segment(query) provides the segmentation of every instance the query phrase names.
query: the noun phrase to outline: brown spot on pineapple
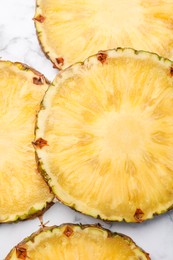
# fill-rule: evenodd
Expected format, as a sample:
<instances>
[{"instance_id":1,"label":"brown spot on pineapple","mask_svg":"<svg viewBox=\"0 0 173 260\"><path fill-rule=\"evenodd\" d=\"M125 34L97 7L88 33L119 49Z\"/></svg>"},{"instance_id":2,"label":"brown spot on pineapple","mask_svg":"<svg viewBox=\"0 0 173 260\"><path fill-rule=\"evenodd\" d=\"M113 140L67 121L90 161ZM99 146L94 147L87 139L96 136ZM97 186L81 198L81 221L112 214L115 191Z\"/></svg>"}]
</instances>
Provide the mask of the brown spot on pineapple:
<instances>
[{"instance_id":1,"label":"brown spot on pineapple","mask_svg":"<svg viewBox=\"0 0 173 260\"><path fill-rule=\"evenodd\" d=\"M38 77L33 77L33 83L37 85L43 85L45 80L44 77L45 76L39 76L41 77L36 78Z\"/></svg>"},{"instance_id":2,"label":"brown spot on pineapple","mask_svg":"<svg viewBox=\"0 0 173 260\"><path fill-rule=\"evenodd\" d=\"M140 209L138 209L140 208L136 209L134 216L135 220L140 223L140 222L144 222L143 221L144 212Z\"/></svg>"},{"instance_id":3,"label":"brown spot on pineapple","mask_svg":"<svg viewBox=\"0 0 173 260\"><path fill-rule=\"evenodd\" d=\"M27 257L27 251L26 246L21 244L22 245L18 245L15 247L16 251L16 255L18 259L25 260Z\"/></svg>"},{"instance_id":4,"label":"brown spot on pineapple","mask_svg":"<svg viewBox=\"0 0 173 260\"><path fill-rule=\"evenodd\" d=\"M173 66L171 66L170 71L170 75L173 76Z\"/></svg>"},{"instance_id":5,"label":"brown spot on pineapple","mask_svg":"<svg viewBox=\"0 0 173 260\"><path fill-rule=\"evenodd\" d=\"M34 143L33 141L32 144L38 148L42 149L44 146L48 146L48 145L47 141L42 138L37 139Z\"/></svg>"},{"instance_id":6,"label":"brown spot on pineapple","mask_svg":"<svg viewBox=\"0 0 173 260\"><path fill-rule=\"evenodd\" d=\"M38 22L43 23L45 21L45 17L40 14L38 15L32 19Z\"/></svg>"},{"instance_id":7,"label":"brown spot on pineapple","mask_svg":"<svg viewBox=\"0 0 173 260\"><path fill-rule=\"evenodd\" d=\"M56 61L57 62L53 63L53 68L61 69L61 68L64 64L64 58L63 57L59 57L55 59Z\"/></svg>"},{"instance_id":8,"label":"brown spot on pineapple","mask_svg":"<svg viewBox=\"0 0 173 260\"><path fill-rule=\"evenodd\" d=\"M64 58L63 57L60 57L56 58L56 60L57 64L63 66L64 64Z\"/></svg>"},{"instance_id":9,"label":"brown spot on pineapple","mask_svg":"<svg viewBox=\"0 0 173 260\"><path fill-rule=\"evenodd\" d=\"M103 64L106 62L107 58L107 54L105 53L98 53L97 55L97 59Z\"/></svg>"},{"instance_id":10,"label":"brown spot on pineapple","mask_svg":"<svg viewBox=\"0 0 173 260\"><path fill-rule=\"evenodd\" d=\"M63 234L68 237L70 237L73 233L73 229L71 227L67 226L64 231Z\"/></svg>"}]
</instances>

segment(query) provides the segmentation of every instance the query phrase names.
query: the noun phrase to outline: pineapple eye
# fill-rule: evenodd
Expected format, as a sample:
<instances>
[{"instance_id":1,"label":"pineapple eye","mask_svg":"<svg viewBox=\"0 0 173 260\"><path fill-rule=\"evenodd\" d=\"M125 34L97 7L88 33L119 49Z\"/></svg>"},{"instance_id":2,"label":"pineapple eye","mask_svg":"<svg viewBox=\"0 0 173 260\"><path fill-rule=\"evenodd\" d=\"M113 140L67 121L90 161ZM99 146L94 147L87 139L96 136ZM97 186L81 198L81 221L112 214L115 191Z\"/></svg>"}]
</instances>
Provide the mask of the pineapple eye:
<instances>
[{"instance_id":1,"label":"pineapple eye","mask_svg":"<svg viewBox=\"0 0 173 260\"><path fill-rule=\"evenodd\" d=\"M35 159L35 151L32 142L34 139L34 133L36 113L40 107L40 103L44 94L48 87L47 81L42 74L27 66L20 63L16 63L0 61L0 120L1 124L0 133L0 198L0 223L5 222L9 222L26 219L36 216L50 206L54 196L49 191L49 189L37 171L37 165ZM18 248L18 255L25 256L25 252L22 248Z\"/></svg>"},{"instance_id":2,"label":"pineapple eye","mask_svg":"<svg viewBox=\"0 0 173 260\"><path fill-rule=\"evenodd\" d=\"M131 238L124 235L123 234L113 233L108 230L106 230L100 226L94 225L78 225L70 224L66 225L50 227L45 227L33 234L28 238L23 241L13 248L6 258L6 260L19 259L25 260L30 259L38 259L36 260L48 259L52 260L57 259L67 259L74 260L78 259L82 260L109 259L115 259L122 260L126 259L143 260L150 260L149 254L145 252L135 244Z\"/></svg>"},{"instance_id":3,"label":"pineapple eye","mask_svg":"<svg viewBox=\"0 0 173 260\"><path fill-rule=\"evenodd\" d=\"M46 140L48 146L36 147L37 152L40 159L41 170L58 198L66 204L86 214L108 220L114 220L132 222L141 222L165 211L172 207L173 203L173 120L173 95L173 79L170 75L171 62L154 54L136 50L117 48L119 49L101 52L87 59L84 63L76 64L61 72L46 93L43 103L44 108L39 111L37 124L36 139Z\"/></svg>"},{"instance_id":4,"label":"pineapple eye","mask_svg":"<svg viewBox=\"0 0 173 260\"><path fill-rule=\"evenodd\" d=\"M172 49L173 43L173 38L172 27L173 21L172 17L173 3L172 1L157 0L157 5L155 1L125 0L72 0L68 1L56 0L37 0L37 6L34 20L35 22L38 38L43 50L48 58L53 62L53 66L60 69L65 68L72 64L83 60L101 50L105 50L115 48L119 46L124 47L129 47L140 50L151 51L169 59L173 59L173 53ZM98 58L104 58L100 56Z\"/></svg>"}]
</instances>

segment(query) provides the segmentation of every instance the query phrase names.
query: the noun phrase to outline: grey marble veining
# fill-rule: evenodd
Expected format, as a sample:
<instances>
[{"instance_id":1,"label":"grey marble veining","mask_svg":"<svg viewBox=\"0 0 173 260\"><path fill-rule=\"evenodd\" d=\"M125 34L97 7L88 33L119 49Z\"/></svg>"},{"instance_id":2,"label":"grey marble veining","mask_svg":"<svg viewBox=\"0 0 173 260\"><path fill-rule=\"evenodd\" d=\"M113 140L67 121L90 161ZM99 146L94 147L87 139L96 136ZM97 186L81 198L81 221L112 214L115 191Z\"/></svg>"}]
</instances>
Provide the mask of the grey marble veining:
<instances>
[{"instance_id":1,"label":"grey marble veining","mask_svg":"<svg viewBox=\"0 0 173 260\"><path fill-rule=\"evenodd\" d=\"M42 52L38 43L35 31L34 23L32 19L34 15L35 1L33 0L0 0L0 56L2 60L21 61L33 67L43 73L49 80L53 80L58 70L53 69L51 62L48 61ZM115 223L104 222L78 213L67 207L58 203L44 214L44 222L49 221L49 225L61 224L69 222L78 223L100 223L106 228L129 235L135 242L145 250L150 253L152 260L173 260L173 212L170 212L154 219L141 224ZM11 248L24 238L38 229L40 220L36 219L13 224L0 225L0 260L4 258Z\"/></svg>"}]
</instances>

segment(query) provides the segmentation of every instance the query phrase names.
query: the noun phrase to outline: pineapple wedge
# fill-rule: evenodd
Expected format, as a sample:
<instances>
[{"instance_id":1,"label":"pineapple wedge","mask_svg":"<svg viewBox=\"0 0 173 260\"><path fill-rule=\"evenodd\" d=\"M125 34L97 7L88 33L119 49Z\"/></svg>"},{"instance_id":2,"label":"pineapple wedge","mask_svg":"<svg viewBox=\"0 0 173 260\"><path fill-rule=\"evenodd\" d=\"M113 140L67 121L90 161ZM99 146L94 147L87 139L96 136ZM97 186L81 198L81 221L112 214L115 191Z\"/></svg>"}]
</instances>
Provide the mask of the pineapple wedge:
<instances>
[{"instance_id":1,"label":"pineapple wedge","mask_svg":"<svg viewBox=\"0 0 173 260\"><path fill-rule=\"evenodd\" d=\"M39 109L40 105L39 105L48 86L47 82L43 75L23 64L19 63L14 63L7 61L0 61L0 120L1 124L0 133L0 205L0 223L20 220L36 216L50 206L54 196L51 194L47 185L37 171L37 166L35 160L35 151L32 143L34 136L34 129L36 118L36 113Z\"/></svg>"},{"instance_id":2,"label":"pineapple wedge","mask_svg":"<svg viewBox=\"0 0 173 260\"><path fill-rule=\"evenodd\" d=\"M58 227L57 226L49 227L44 228L35 233L30 236L13 248L5 260L29 259L34 260L41 260L45 259L50 260L60 259L79 260L110 260L114 259L121 260L150 260L149 254L145 252L140 248L128 237L122 234L113 233L108 230L104 229L100 226L96 225L83 225L65 224Z\"/></svg>"},{"instance_id":3,"label":"pineapple wedge","mask_svg":"<svg viewBox=\"0 0 173 260\"><path fill-rule=\"evenodd\" d=\"M134 0L132 1L126 0L70 0L66 1L62 0L36 0L37 4L34 18L38 37L44 51L58 69L64 68L78 61L82 61L99 50L103 50L118 47L130 47L136 49L145 50L157 53L162 56L173 60L173 0L155 0L151 1L145 0Z\"/></svg>"},{"instance_id":4,"label":"pineapple wedge","mask_svg":"<svg viewBox=\"0 0 173 260\"><path fill-rule=\"evenodd\" d=\"M35 144L39 163L39 168L58 199L67 205L79 211L94 217L99 217L106 220L134 222L141 222L154 216L152 215L162 213L173 207L173 109L173 63L152 53L130 49L119 49L101 52L89 58L83 63L78 63L59 73L53 83L49 88L44 98L41 109L38 115Z\"/></svg>"}]
</instances>

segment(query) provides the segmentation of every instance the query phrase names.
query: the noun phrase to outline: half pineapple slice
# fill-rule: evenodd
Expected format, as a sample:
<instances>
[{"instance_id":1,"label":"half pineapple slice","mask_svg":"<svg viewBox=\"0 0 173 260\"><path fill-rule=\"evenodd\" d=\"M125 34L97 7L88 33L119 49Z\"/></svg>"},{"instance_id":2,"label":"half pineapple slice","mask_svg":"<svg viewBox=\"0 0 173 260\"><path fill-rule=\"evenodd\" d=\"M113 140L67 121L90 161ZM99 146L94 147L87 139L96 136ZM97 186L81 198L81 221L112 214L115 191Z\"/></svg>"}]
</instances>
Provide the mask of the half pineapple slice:
<instances>
[{"instance_id":1,"label":"half pineapple slice","mask_svg":"<svg viewBox=\"0 0 173 260\"><path fill-rule=\"evenodd\" d=\"M173 107L173 63L154 54L130 49L119 49L102 52L89 58L83 63L79 63L59 73L52 86L47 90L38 118L35 144L42 173L56 195L62 202L84 213L107 220L113 220L133 222L141 222L170 209L173 205Z\"/></svg>"},{"instance_id":2,"label":"half pineapple slice","mask_svg":"<svg viewBox=\"0 0 173 260\"><path fill-rule=\"evenodd\" d=\"M82 61L99 50L103 50L118 47L131 47L135 49L140 49L155 52L164 57L173 58L173 0L159 0L155 1L141 0L135 0L131 1L127 0L73 0L66 1L60 0L36 0L37 4L35 16L34 18L39 40L45 53L52 61L60 69L79 61Z\"/></svg>"},{"instance_id":3,"label":"half pineapple slice","mask_svg":"<svg viewBox=\"0 0 173 260\"><path fill-rule=\"evenodd\" d=\"M48 86L46 81L43 75L25 65L18 63L13 63L5 61L0 61L0 120L1 124L0 133L0 211L0 222L6 222L29 218L36 214L38 214L48 206L49 206L53 198L53 197L44 181L37 171L34 148L32 144L34 136L34 128L36 117L36 113L39 109L39 104Z\"/></svg>"},{"instance_id":4,"label":"half pineapple slice","mask_svg":"<svg viewBox=\"0 0 173 260\"><path fill-rule=\"evenodd\" d=\"M45 259L50 260L60 259L79 260L113 260L111 259L124 260L132 259L135 260L150 260L150 256L141 249L128 237L124 235L116 233L112 233L108 230L104 229L99 226L93 225L81 225L65 224L58 227L57 226L45 228L40 230L36 233L32 234L31 236L20 243L14 248L12 250L6 258L5 260L15 260L20 259L41 260Z\"/></svg>"}]
</instances>

